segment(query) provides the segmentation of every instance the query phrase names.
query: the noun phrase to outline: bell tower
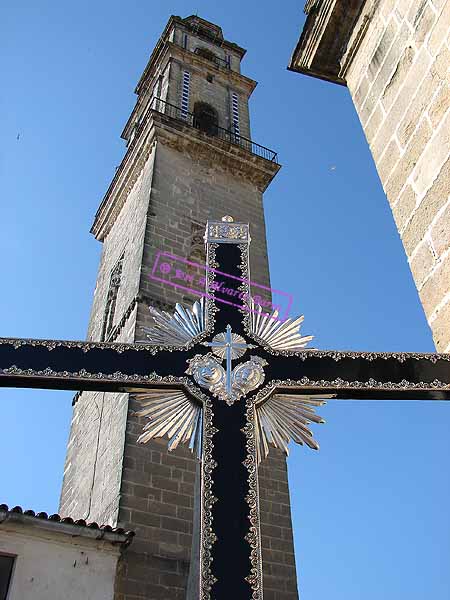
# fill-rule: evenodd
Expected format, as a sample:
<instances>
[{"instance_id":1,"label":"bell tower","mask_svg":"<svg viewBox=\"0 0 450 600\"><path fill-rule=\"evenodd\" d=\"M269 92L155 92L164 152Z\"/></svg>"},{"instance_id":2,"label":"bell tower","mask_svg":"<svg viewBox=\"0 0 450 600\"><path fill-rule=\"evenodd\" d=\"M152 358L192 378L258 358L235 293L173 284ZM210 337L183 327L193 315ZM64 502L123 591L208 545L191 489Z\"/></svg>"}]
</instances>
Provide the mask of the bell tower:
<instances>
[{"instance_id":1,"label":"bell tower","mask_svg":"<svg viewBox=\"0 0 450 600\"><path fill-rule=\"evenodd\" d=\"M276 153L251 140L248 102L257 82L241 74L241 62L246 50L224 39L221 28L196 16L181 18L172 15L136 87L137 101L122 133L127 149L95 216L91 232L103 246L88 331L88 339L119 343L145 340L143 329L153 322L149 306L170 310L176 302L191 304L198 297L183 286L175 287L152 277L157 254L164 252L194 262L204 263L203 236L207 219L220 220L223 215L232 215L236 221L250 223L252 241L251 264L252 281L270 287L262 195L279 168ZM195 544L192 548L197 463L186 447L168 454L165 441L156 440L143 446L135 443L143 425L132 412L137 408L127 394L81 392L75 398L60 507L61 514L88 521L134 529L137 536L122 557L116 580L117 600L186 599L191 561L195 569ZM260 468L261 523L266 599L297 600L297 593L286 463L283 455L274 449ZM198 600L194 576L189 585L189 600Z\"/></svg>"}]
</instances>

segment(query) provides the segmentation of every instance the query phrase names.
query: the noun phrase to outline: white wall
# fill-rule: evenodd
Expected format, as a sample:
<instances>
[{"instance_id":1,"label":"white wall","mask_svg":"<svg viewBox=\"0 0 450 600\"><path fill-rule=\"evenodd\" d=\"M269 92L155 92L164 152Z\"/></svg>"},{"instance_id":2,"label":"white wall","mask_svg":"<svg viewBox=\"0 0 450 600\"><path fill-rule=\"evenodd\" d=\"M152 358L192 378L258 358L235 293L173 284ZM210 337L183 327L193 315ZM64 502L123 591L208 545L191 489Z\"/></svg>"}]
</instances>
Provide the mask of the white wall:
<instances>
[{"instance_id":1,"label":"white wall","mask_svg":"<svg viewBox=\"0 0 450 600\"><path fill-rule=\"evenodd\" d=\"M109 543L94 542L80 538L74 539L67 535L30 536L28 528L22 532L12 530L8 531L1 528L0 533L0 553L12 554L17 556L13 573L8 600L113 600L115 573L119 551Z\"/></svg>"}]
</instances>

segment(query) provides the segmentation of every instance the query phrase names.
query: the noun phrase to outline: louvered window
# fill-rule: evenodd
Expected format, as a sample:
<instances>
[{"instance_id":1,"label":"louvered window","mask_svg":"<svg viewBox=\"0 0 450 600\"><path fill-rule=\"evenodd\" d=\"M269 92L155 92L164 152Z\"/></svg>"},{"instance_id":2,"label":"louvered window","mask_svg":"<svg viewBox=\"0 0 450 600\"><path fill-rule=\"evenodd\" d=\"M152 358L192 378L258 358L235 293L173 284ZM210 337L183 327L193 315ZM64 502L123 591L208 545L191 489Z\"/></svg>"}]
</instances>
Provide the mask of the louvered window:
<instances>
[{"instance_id":1,"label":"louvered window","mask_svg":"<svg viewBox=\"0 0 450 600\"><path fill-rule=\"evenodd\" d=\"M239 110L239 100L238 95L234 92L232 92L231 97L231 101L232 123L232 129L234 133L238 136L240 135L240 131Z\"/></svg>"},{"instance_id":2,"label":"louvered window","mask_svg":"<svg viewBox=\"0 0 450 600\"><path fill-rule=\"evenodd\" d=\"M183 71L182 87L181 100L181 114L182 118L186 118L189 111L189 106L190 84L190 71Z\"/></svg>"}]
</instances>

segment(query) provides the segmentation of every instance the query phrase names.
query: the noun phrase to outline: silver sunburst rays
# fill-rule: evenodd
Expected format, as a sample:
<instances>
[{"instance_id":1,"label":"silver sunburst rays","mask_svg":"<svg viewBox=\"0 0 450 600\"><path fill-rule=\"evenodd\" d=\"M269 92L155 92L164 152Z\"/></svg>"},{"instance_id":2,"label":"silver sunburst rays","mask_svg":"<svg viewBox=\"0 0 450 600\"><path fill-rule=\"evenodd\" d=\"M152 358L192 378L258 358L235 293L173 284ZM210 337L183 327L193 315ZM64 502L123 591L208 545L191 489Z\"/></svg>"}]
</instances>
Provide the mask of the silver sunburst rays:
<instances>
[{"instance_id":1,"label":"silver sunburst rays","mask_svg":"<svg viewBox=\"0 0 450 600\"><path fill-rule=\"evenodd\" d=\"M205 298L203 297L195 302L191 308L176 304L174 314L148 307L153 319L153 326L142 328L149 342L159 346L172 346L176 347L185 346L206 331ZM278 311L276 310L269 314L251 300L249 304L249 334L273 349L279 351L296 351L304 349L314 336L302 336L299 331L304 319L303 315L295 319L280 320ZM212 352L221 358L225 358L226 350L223 344L228 333L222 333L215 337L217 343L212 346ZM232 358L237 359L245 353L239 350L238 344L246 342L239 334L232 333L233 341Z\"/></svg>"},{"instance_id":2,"label":"silver sunburst rays","mask_svg":"<svg viewBox=\"0 0 450 600\"><path fill-rule=\"evenodd\" d=\"M197 385L207 390L214 396L231 405L262 385L265 379L264 367L269 364L264 358L253 356L233 368L232 361L242 358L248 350L256 347L237 334L227 325L226 330L201 344L210 348L210 352L196 355L189 359L186 373L192 377ZM325 404L324 399L330 396L288 395L276 394L255 404L255 438L258 463L268 455L270 445L279 448L287 454L290 440L314 449L320 448L308 426L312 423L324 423L323 419L314 412L317 407ZM188 444L191 449L200 453L203 405L181 390L169 391L162 389L133 395L142 403L142 408L134 414L149 419L138 441L144 443L153 438L168 436L168 450L173 450L180 444ZM202 298L189 308L177 304L173 314L150 308L154 322L153 326L144 329L147 339L160 349L186 347L206 331L206 300ZM280 321L277 310L269 314L251 300L247 322L249 336L265 347L268 352L297 352L303 349L314 336L302 336L299 329L305 317Z\"/></svg>"},{"instance_id":3,"label":"silver sunburst rays","mask_svg":"<svg viewBox=\"0 0 450 600\"><path fill-rule=\"evenodd\" d=\"M160 311L152 307L148 307L153 318L154 324L148 328L142 327L148 341L153 344L161 346L175 346L179 347L188 344L205 331L205 298L203 297L195 302L191 308L185 307L177 303L173 315L165 311Z\"/></svg>"},{"instance_id":4,"label":"silver sunburst rays","mask_svg":"<svg viewBox=\"0 0 450 600\"><path fill-rule=\"evenodd\" d=\"M298 444L304 444L313 449L318 450L319 446L308 426L312 423L325 423L323 419L315 413L315 408L325 404L324 396L320 399L307 395L286 395L276 394L263 403L256 406L255 415L255 429L257 456L258 463L269 454L269 446L271 445L282 450L288 456L288 446L291 439Z\"/></svg>"},{"instance_id":5,"label":"silver sunburst rays","mask_svg":"<svg viewBox=\"0 0 450 600\"><path fill-rule=\"evenodd\" d=\"M138 443L145 443L151 439L167 436L169 440L168 445L168 451L175 450L179 444L188 444L192 451L196 452L199 457L201 453L202 421L202 405L189 398L183 391L153 390L149 392L136 394L135 398L141 402L142 408L134 413L137 417L145 417L149 420L143 429L143 433L138 438Z\"/></svg>"},{"instance_id":6,"label":"silver sunburst rays","mask_svg":"<svg viewBox=\"0 0 450 600\"><path fill-rule=\"evenodd\" d=\"M297 351L305 348L308 342L312 340L314 336L302 336L299 331L304 319L303 315L295 319L290 319L280 320L278 309L269 314L264 312L261 306L255 305L252 299L249 306L250 310L250 331L255 337L264 342L274 350L291 351Z\"/></svg>"}]
</instances>

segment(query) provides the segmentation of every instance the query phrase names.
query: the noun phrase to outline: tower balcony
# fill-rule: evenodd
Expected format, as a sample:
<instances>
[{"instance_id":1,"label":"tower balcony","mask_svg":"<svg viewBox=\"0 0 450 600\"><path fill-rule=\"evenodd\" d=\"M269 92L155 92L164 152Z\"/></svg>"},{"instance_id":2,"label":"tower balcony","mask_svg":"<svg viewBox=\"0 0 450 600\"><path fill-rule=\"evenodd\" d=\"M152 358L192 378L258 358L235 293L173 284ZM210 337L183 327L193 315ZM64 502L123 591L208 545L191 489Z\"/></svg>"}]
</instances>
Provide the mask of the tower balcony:
<instances>
[{"instance_id":1,"label":"tower balcony","mask_svg":"<svg viewBox=\"0 0 450 600\"><path fill-rule=\"evenodd\" d=\"M276 152L255 142L244 137L237 132L222 128L212 121L208 121L161 99L154 97L151 102L150 106L141 123L137 125L134 134L133 139L138 138L150 116L153 111L165 116L181 125L190 127L198 130L206 134L210 137L225 141L250 153L273 163L278 164L278 156Z\"/></svg>"},{"instance_id":2,"label":"tower balcony","mask_svg":"<svg viewBox=\"0 0 450 600\"><path fill-rule=\"evenodd\" d=\"M108 233L153 148L156 140L167 146L213 164L220 165L220 169L226 170L236 177L245 179L262 194L281 167L276 152L240 135L239 131L232 131L222 128L206 113L196 115L154 96L130 137L126 152L97 211L91 231L97 239L103 240Z\"/></svg>"}]
</instances>

